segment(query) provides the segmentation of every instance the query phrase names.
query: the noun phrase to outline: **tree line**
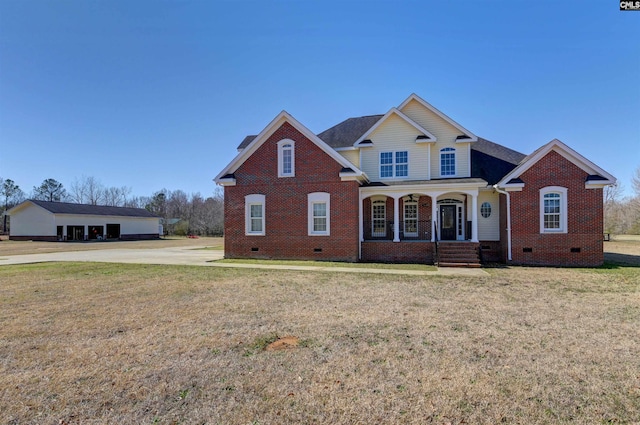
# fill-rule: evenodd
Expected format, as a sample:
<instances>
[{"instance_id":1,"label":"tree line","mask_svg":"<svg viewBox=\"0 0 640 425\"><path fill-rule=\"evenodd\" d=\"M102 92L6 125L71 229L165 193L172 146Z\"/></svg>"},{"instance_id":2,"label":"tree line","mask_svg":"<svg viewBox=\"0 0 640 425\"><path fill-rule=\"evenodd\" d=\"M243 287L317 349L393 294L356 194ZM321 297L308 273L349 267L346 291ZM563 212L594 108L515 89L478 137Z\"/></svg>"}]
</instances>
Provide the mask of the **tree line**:
<instances>
[{"instance_id":1,"label":"tree line","mask_svg":"<svg viewBox=\"0 0 640 425\"><path fill-rule=\"evenodd\" d=\"M640 234L640 165L635 171L631 183L631 187L633 191L633 195L629 196L622 196L624 190L622 183L607 187L604 192L604 201L605 233L616 234L632 234L636 235Z\"/></svg>"},{"instance_id":2,"label":"tree line","mask_svg":"<svg viewBox=\"0 0 640 425\"><path fill-rule=\"evenodd\" d=\"M224 227L224 205L222 188L216 188L211 196L205 198L199 193L188 194L181 190L162 189L148 196L131 196L131 187L106 187L97 178L84 176L75 179L67 189L63 184L52 178L46 179L38 186L34 186L28 196L14 180L0 178L0 214L27 199L84 204L123 207L143 208L161 217L165 231L169 234L181 235L222 236ZM9 224L5 215L2 230L6 232Z\"/></svg>"}]
</instances>

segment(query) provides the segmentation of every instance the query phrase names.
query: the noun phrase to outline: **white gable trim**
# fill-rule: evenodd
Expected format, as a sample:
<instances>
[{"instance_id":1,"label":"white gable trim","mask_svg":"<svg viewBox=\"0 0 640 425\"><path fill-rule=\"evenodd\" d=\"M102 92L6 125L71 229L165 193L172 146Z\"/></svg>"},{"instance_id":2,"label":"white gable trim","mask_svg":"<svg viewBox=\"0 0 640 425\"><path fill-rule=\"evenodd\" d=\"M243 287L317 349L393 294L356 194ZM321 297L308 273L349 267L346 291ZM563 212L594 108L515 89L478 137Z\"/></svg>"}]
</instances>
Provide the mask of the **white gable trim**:
<instances>
[{"instance_id":1,"label":"white gable trim","mask_svg":"<svg viewBox=\"0 0 640 425\"><path fill-rule=\"evenodd\" d=\"M555 151L566 159L574 164L590 175L599 175L607 180L603 180L591 181L587 180L586 184L586 188L603 187L611 184L615 184L616 178L557 139L554 139L527 157L513 170L502 179L497 185L500 187L506 188L517 185L524 186L522 183L512 184L507 183L512 179L517 178L534 165L551 151Z\"/></svg>"},{"instance_id":2,"label":"white gable trim","mask_svg":"<svg viewBox=\"0 0 640 425\"><path fill-rule=\"evenodd\" d=\"M423 134L429 137L429 140L422 140L416 143L435 142L437 138L431 133L418 124L396 108L392 108L353 144L357 147L361 141L367 140L370 134L371 134L378 128L392 115L396 115L403 120L413 127L418 131Z\"/></svg>"},{"instance_id":3,"label":"white gable trim","mask_svg":"<svg viewBox=\"0 0 640 425\"><path fill-rule=\"evenodd\" d=\"M20 210L30 207L36 207L44 211L49 214L55 214L43 207L35 203L30 200L26 200L10 209L6 211L5 211L3 215L12 216L10 215Z\"/></svg>"},{"instance_id":4,"label":"white gable trim","mask_svg":"<svg viewBox=\"0 0 640 425\"><path fill-rule=\"evenodd\" d=\"M241 151L238 154L213 180L220 185L229 185L233 179L234 184L236 179L224 178L223 177L233 173L279 128L286 122L290 124L337 162L345 168L349 168L354 171L349 175L360 177L366 180L366 175L353 164L337 152L314 134L306 127L285 111L282 111L258 134L254 140Z\"/></svg>"},{"instance_id":5,"label":"white gable trim","mask_svg":"<svg viewBox=\"0 0 640 425\"><path fill-rule=\"evenodd\" d=\"M462 133L470 137L468 138L462 139L458 142L466 143L467 142L474 142L478 140L478 138L475 134L468 130L458 123L424 100L414 93L412 93L397 109L401 111L405 106L413 100L417 101L419 103L424 107L432 112L457 129Z\"/></svg>"}]
</instances>

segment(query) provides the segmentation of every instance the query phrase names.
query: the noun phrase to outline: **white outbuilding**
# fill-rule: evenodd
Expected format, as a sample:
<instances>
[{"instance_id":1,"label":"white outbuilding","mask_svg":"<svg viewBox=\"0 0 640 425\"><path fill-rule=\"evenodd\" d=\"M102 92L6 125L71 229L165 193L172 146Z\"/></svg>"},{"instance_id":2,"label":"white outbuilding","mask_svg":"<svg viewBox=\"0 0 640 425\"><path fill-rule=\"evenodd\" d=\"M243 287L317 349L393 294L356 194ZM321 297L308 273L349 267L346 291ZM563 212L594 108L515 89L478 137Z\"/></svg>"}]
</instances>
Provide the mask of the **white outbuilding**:
<instances>
[{"instance_id":1,"label":"white outbuilding","mask_svg":"<svg viewBox=\"0 0 640 425\"><path fill-rule=\"evenodd\" d=\"M101 240L108 239L132 240L149 239L156 239L160 237L160 218L145 209L41 201L37 200L28 200L5 212L10 218L9 239L14 240L69 241Z\"/></svg>"}]
</instances>

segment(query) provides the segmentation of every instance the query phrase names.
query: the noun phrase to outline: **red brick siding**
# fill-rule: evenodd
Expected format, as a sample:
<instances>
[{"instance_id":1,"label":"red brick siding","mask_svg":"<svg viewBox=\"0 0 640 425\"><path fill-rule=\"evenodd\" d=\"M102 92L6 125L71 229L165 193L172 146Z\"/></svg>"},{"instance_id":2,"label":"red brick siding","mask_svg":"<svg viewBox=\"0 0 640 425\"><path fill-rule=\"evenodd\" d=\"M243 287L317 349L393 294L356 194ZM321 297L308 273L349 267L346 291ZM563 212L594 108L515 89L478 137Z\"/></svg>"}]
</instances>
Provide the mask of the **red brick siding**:
<instances>
[{"instance_id":1,"label":"red brick siding","mask_svg":"<svg viewBox=\"0 0 640 425\"><path fill-rule=\"evenodd\" d=\"M428 231L428 235L420 234L419 237L431 239L432 226L429 222L431 217L431 198L428 196L421 196L417 198L418 206L418 218L419 224L418 228L423 232ZM372 205L371 198L367 198L363 200L363 222L366 227L363 230L365 240L370 239L372 230ZM394 222L394 203L393 198L387 197L385 202L386 206L386 222ZM404 199L399 199L399 221L404 222ZM393 226L387 227L387 239L393 239Z\"/></svg>"},{"instance_id":2,"label":"red brick siding","mask_svg":"<svg viewBox=\"0 0 640 425\"><path fill-rule=\"evenodd\" d=\"M597 266L603 264L603 247L602 243L603 221L602 189L584 189L588 174L553 150L519 177L526 183L523 192L511 192L512 248L513 263L520 264L567 266ZM567 234L540 234L540 189L548 186L558 186L567 188ZM571 252L571 248L579 248L581 252ZM523 252L523 248L531 248L531 252Z\"/></svg>"},{"instance_id":3,"label":"red brick siding","mask_svg":"<svg viewBox=\"0 0 640 425\"><path fill-rule=\"evenodd\" d=\"M504 262L503 258L503 254L502 243L499 241L480 241L478 245L479 249L480 258L483 263L491 263Z\"/></svg>"},{"instance_id":4,"label":"red brick siding","mask_svg":"<svg viewBox=\"0 0 640 425\"><path fill-rule=\"evenodd\" d=\"M362 243L362 261L377 262L404 263L434 264L433 253L433 242L411 241L396 242L388 241L369 241Z\"/></svg>"},{"instance_id":5,"label":"red brick siding","mask_svg":"<svg viewBox=\"0 0 640 425\"><path fill-rule=\"evenodd\" d=\"M317 259L321 260L358 261L358 183L354 181L342 182L339 176L342 166L288 123L284 123L235 172L236 186L225 186L225 257L231 258ZM330 194L330 236L308 236L308 206L307 195L314 192L326 192ZM265 236L245 236L245 196L251 194L265 194ZM277 142L286 138L295 140L295 177L278 178L277 173Z\"/></svg>"}]
</instances>

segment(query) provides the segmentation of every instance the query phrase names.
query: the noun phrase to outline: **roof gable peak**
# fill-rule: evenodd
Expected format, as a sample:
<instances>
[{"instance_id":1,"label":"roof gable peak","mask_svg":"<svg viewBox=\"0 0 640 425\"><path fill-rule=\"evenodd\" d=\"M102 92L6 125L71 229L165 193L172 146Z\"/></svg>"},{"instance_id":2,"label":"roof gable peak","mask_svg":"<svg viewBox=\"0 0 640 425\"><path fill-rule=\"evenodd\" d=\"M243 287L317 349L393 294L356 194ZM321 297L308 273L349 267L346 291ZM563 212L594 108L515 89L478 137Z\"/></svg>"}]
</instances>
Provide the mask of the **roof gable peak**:
<instances>
[{"instance_id":1,"label":"roof gable peak","mask_svg":"<svg viewBox=\"0 0 640 425\"><path fill-rule=\"evenodd\" d=\"M557 153L584 171L590 176L598 176L603 178L597 178L599 185L604 185L613 184L617 181L615 177L580 154L555 137L554 139L537 149L521 161L519 165L504 177L498 184L499 187L509 186L512 180L517 179L540 160L552 151Z\"/></svg>"},{"instance_id":2,"label":"roof gable peak","mask_svg":"<svg viewBox=\"0 0 640 425\"><path fill-rule=\"evenodd\" d=\"M468 130L426 101L416 94L412 93L409 97L400 104L397 109L401 111L407 106L410 102L415 101L448 123L461 132L463 137L459 137L459 141L466 142L474 142L478 140L478 137L472 132Z\"/></svg>"},{"instance_id":3,"label":"roof gable peak","mask_svg":"<svg viewBox=\"0 0 640 425\"><path fill-rule=\"evenodd\" d=\"M358 176L364 176L364 173L344 157L337 152L286 111L282 110L244 149L242 149L237 155L214 179L215 183L221 184L234 183L229 180L236 180L227 176L231 175L279 128L286 122L292 126L313 143L319 147L333 159L345 168L353 170L353 175Z\"/></svg>"},{"instance_id":4,"label":"roof gable peak","mask_svg":"<svg viewBox=\"0 0 640 425\"><path fill-rule=\"evenodd\" d=\"M398 108L393 107L381 118L354 143L354 146L357 146L370 139L367 137L377 129L393 115L397 116L421 133L427 137L419 139L423 142L434 142L437 140L435 136L410 118L399 110Z\"/></svg>"}]
</instances>

